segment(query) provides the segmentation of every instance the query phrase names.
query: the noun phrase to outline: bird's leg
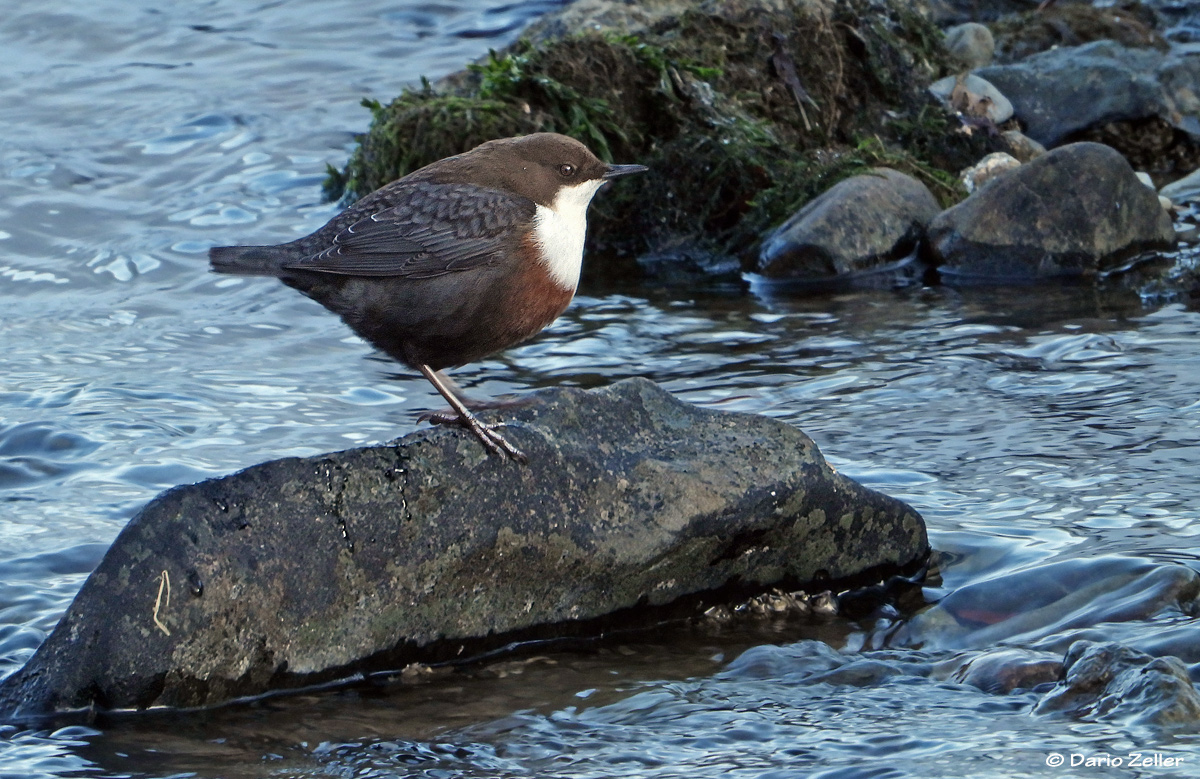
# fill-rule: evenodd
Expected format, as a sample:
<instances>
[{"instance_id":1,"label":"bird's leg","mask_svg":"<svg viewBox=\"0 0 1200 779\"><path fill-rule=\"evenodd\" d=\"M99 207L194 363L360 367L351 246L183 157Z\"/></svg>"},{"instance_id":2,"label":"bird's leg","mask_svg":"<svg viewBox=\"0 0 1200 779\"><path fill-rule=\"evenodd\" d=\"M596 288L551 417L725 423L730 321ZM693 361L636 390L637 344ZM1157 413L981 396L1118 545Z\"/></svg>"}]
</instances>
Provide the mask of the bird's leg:
<instances>
[{"instance_id":1,"label":"bird's leg","mask_svg":"<svg viewBox=\"0 0 1200 779\"><path fill-rule=\"evenodd\" d=\"M528 397L511 397L499 400L493 399L483 400L469 396L455 381L441 370L436 370L435 374L452 393L471 411L512 409L527 406L532 400ZM460 417L454 409L426 412L417 419L422 422L428 421L432 424L460 424Z\"/></svg>"},{"instance_id":2,"label":"bird's leg","mask_svg":"<svg viewBox=\"0 0 1200 779\"><path fill-rule=\"evenodd\" d=\"M455 421L470 430L483 444L488 451L498 454L504 454L519 462L527 462L526 455L506 440L495 428L503 427L503 423L483 423L475 417L452 388L454 383L439 371L432 370L429 366L422 364L418 368L450 405L457 415L456 419L449 418L429 417L440 422Z\"/></svg>"}]
</instances>

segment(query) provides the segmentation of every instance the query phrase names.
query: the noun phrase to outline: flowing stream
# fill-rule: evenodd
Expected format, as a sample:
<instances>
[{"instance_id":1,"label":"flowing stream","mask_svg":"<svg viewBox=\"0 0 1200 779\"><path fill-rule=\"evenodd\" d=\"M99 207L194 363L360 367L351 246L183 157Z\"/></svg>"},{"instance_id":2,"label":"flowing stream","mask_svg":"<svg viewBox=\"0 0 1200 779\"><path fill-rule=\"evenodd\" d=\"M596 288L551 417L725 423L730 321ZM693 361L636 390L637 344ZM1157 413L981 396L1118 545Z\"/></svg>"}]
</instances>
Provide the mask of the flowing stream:
<instances>
[{"instance_id":1,"label":"flowing stream","mask_svg":"<svg viewBox=\"0 0 1200 779\"><path fill-rule=\"evenodd\" d=\"M556 385L594 386L645 375L695 404L771 415L803 428L843 473L910 503L926 517L937 562L921 596L936 607L876 610L863 617L688 626L349 689L271 699L226 709L31 732L0 725L0 777L516 777L824 777L1197 776L1197 725L1165 730L1122 720L1087 721L1032 713L1042 691L988 692L955 680L954 664L1000 644L1059 659L1073 639L1111 640L1200 663L1200 628L1176 593L1200 567L1200 312L1181 304L1148 303L1124 289L877 290L808 296L590 286L541 339L455 373L461 384L483 396ZM0 22L0 479L0 676L17 669L44 639L126 520L159 491L273 459L389 440L414 428L421 411L441 405L428 384L375 354L326 311L273 281L209 275L205 253L212 243L279 242L313 231L337 211L319 193L327 162L340 167L369 119L362 97L386 101L424 74L435 78L513 39L528 20L559 5L548 0L201 2L19 0ZM1137 750L1183 758L1184 768L1047 768L1049 754L1124 755Z\"/></svg>"}]
</instances>

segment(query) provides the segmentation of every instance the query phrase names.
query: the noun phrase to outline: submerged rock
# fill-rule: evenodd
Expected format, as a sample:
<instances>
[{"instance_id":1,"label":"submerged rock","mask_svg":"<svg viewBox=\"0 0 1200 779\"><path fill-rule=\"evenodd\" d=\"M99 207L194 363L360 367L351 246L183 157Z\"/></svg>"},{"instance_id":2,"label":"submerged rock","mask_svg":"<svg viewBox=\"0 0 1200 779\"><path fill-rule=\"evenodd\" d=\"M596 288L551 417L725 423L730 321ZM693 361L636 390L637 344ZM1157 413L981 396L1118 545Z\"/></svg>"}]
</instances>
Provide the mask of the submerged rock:
<instances>
[{"instance_id":1,"label":"submerged rock","mask_svg":"<svg viewBox=\"0 0 1200 779\"><path fill-rule=\"evenodd\" d=\"M807 435L786 424L760 416L706 410L681 402L646 380L628 380L601 390L545 389L509 415L506 434L531 457L528 467L487 455L474 438L461 429L422 430L388 445L268 462L227 477L173 489L155 499L124 529L49 638L24 668L0 684L0 718L16 718L85 707L198 706L423 662L463 659L522 640L595 635L610 626L632 627L701 611L778 585L792 587L816 580L838 580L921 562L929 551L924 526L916 511L833 472Z\"/></svg>"},{"instance_id":2,"label":"submerged rock","mask_svg":"<svg viewBox=\"0 0 1200 779\"><path fill-rule=\"evenodd\" d=\"M643 274L650 279L668 284L679 285L702 282L720 282L741 285L742 265L737 258L689 243L665 247L657 251L641 255L636 258L637 265Z\"/></svg>"},{"instance_id":3,"label":"submerged rock","mask_svg":"<svg viewBox=\"0 0 1200 779\"><path fill-rule=\"evenodd\" d=\"M1175 238L1172 222L1153 191L1143 185L1125 159L1114 150L1101 144L1081 143L1061 147L989 181L965 201L939 214L929 226L929 244L940 262L942 275L967 280L1015 280L1062 276L1086 276L1113 269L1136 251L1172 246Z\"/></svg>"},{"instance_id":4,"label":"submerged rock","mask_svg":"<svg viewBox=\"0 0 1200 779\"><path fill-rule=\"evenodd\" d=\"M1034 567L959 588L900 627L892 638L893 646L922 646L927 649L991 648L1003 644L1037 644L1044 649L1065 649L1071 631L1086 631L1098 625L1151 619L1166 611L1195 610L1200 592L1200 574L1183 565L1164 565L1152 560L1118 557L1076 559Z\"/></svg>"},{"instance_id":5,"label":"submerged rock","mask_svg":"<svg viewBox=\"0 0 1200 779\"><path fill-rule=\"evenodd\" d=\"M938 203L927 187L911 176L883 167L840 182L806 205L774 231L765 241L760 253L758 271L769 279L826 280L872 270L911 252L923 234L927 224L939 211Z\"/></svg>"},{"instance_id":6,"label":"submerged rock","mask_svg":"<svg viewBox=\"0 0 1200 779\"><path fill-rule=\"evenodd\" d=\"M1186 666L1175 657L1153 657L1140 651L1112 643L1100 644L1089 641L1077 641L1069 648L1064 661L1064 679L1034 708L1037 714L1062 713L1083 719L1116 722L1126 725L1185 726L1190 730L1200 726L1200 696L1189 677Z\"/></svg>"},{"instance_id":7,"label":"submerged rock","mask_svg":"<svg viewBox=\"0 0 1200 779\"><path fill-rule=\"evenodd\" d=\"M989 693L1006 695L1018 690L1029 690L1044 684L1056 682L1061 677L1062 665L1061 657L1052 653L1017 647L1004 647L988 650L966 658L956 658L947 664L953 669L949 676L955 682L970 685Z\"/></svg>"}]
</instances>

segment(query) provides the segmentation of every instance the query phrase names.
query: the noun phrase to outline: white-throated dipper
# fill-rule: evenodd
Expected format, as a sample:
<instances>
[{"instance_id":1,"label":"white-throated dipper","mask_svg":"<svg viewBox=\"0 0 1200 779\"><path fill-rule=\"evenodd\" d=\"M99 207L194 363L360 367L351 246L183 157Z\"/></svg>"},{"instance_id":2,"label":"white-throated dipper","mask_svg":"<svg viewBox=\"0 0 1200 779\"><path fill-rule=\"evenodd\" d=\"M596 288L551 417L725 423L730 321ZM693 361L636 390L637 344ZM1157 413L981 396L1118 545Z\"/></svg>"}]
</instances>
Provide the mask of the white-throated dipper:
<instances>
[{"instance_id":1,"label":"white-throated dipper","mask_svg":"<svg viewBox=\"0 0 1200 779\"><path fill-rule=\"evenodd\" d=\"M491 425L479 422L440 370L472 362L530 338L555 320L571 302L579 280L588 206L598 189L610 179L647 170L643 165L607 165L575 139L552 133L489 141L467 152L432 163L369 194L310 235L281 245L214 247L209 252L212 270L219 273L274 276L340 315L355 332L393 358L421 372L454 409L455 417L434 416L437 421L456 420L474 433L489 451L523 461L526 457Z\"/></svg>"}]
</instances>

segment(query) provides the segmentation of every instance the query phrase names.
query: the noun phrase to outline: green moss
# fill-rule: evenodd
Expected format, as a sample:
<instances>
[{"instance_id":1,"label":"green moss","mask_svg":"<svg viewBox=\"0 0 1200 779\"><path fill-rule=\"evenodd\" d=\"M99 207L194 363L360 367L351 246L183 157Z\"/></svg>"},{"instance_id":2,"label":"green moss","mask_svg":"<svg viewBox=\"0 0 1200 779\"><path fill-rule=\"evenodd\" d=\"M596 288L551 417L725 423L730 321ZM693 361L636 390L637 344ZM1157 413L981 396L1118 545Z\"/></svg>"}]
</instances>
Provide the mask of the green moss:
<instances>
[{"instance_id":1,"label":"green moss","mask_svg":"<svg viewBox=\"0 0 1200 779\"><path fill-rule=\"evenodd\" d=\"M589 31L533 45L523 41L472 66L439 87L407 91L389 105L369 104L375 119L343 173L329 176L328 193L360 196L429 162L467 150L487 139L541 131L562 132L584 141L604 160L647 164L651 173L621 182L595 200L589 221L591 248L638 254L686 244L725 254L747 255L763 231L786 218L794 209L842 178L882 164L897 168L926 181L945 205L961 197L952 172L978 159L979 140L964 140L955 121L924 93L929 81L947 70L941 32L902 0L844 0L819 13L800 0L765 3L726 1L663 19L641 36Z\"/></svg>"},{"instance_id":2,"label":"green moss","mask_svg":"<svg viewBox=\"0 0 1200 779\"><path fill-rule=\"evenodd\" d=\"M538 127L504 101L480 96L439 95L428 87L419 91L406 91L385 107L374 101L362 101L374 113L371 129L360 141L344 173L327 177L324 191L333 199L348 193L351 197L361 196L434 160L463 152L489 139L535 132Z\"/></svg>"}]
</instances>

